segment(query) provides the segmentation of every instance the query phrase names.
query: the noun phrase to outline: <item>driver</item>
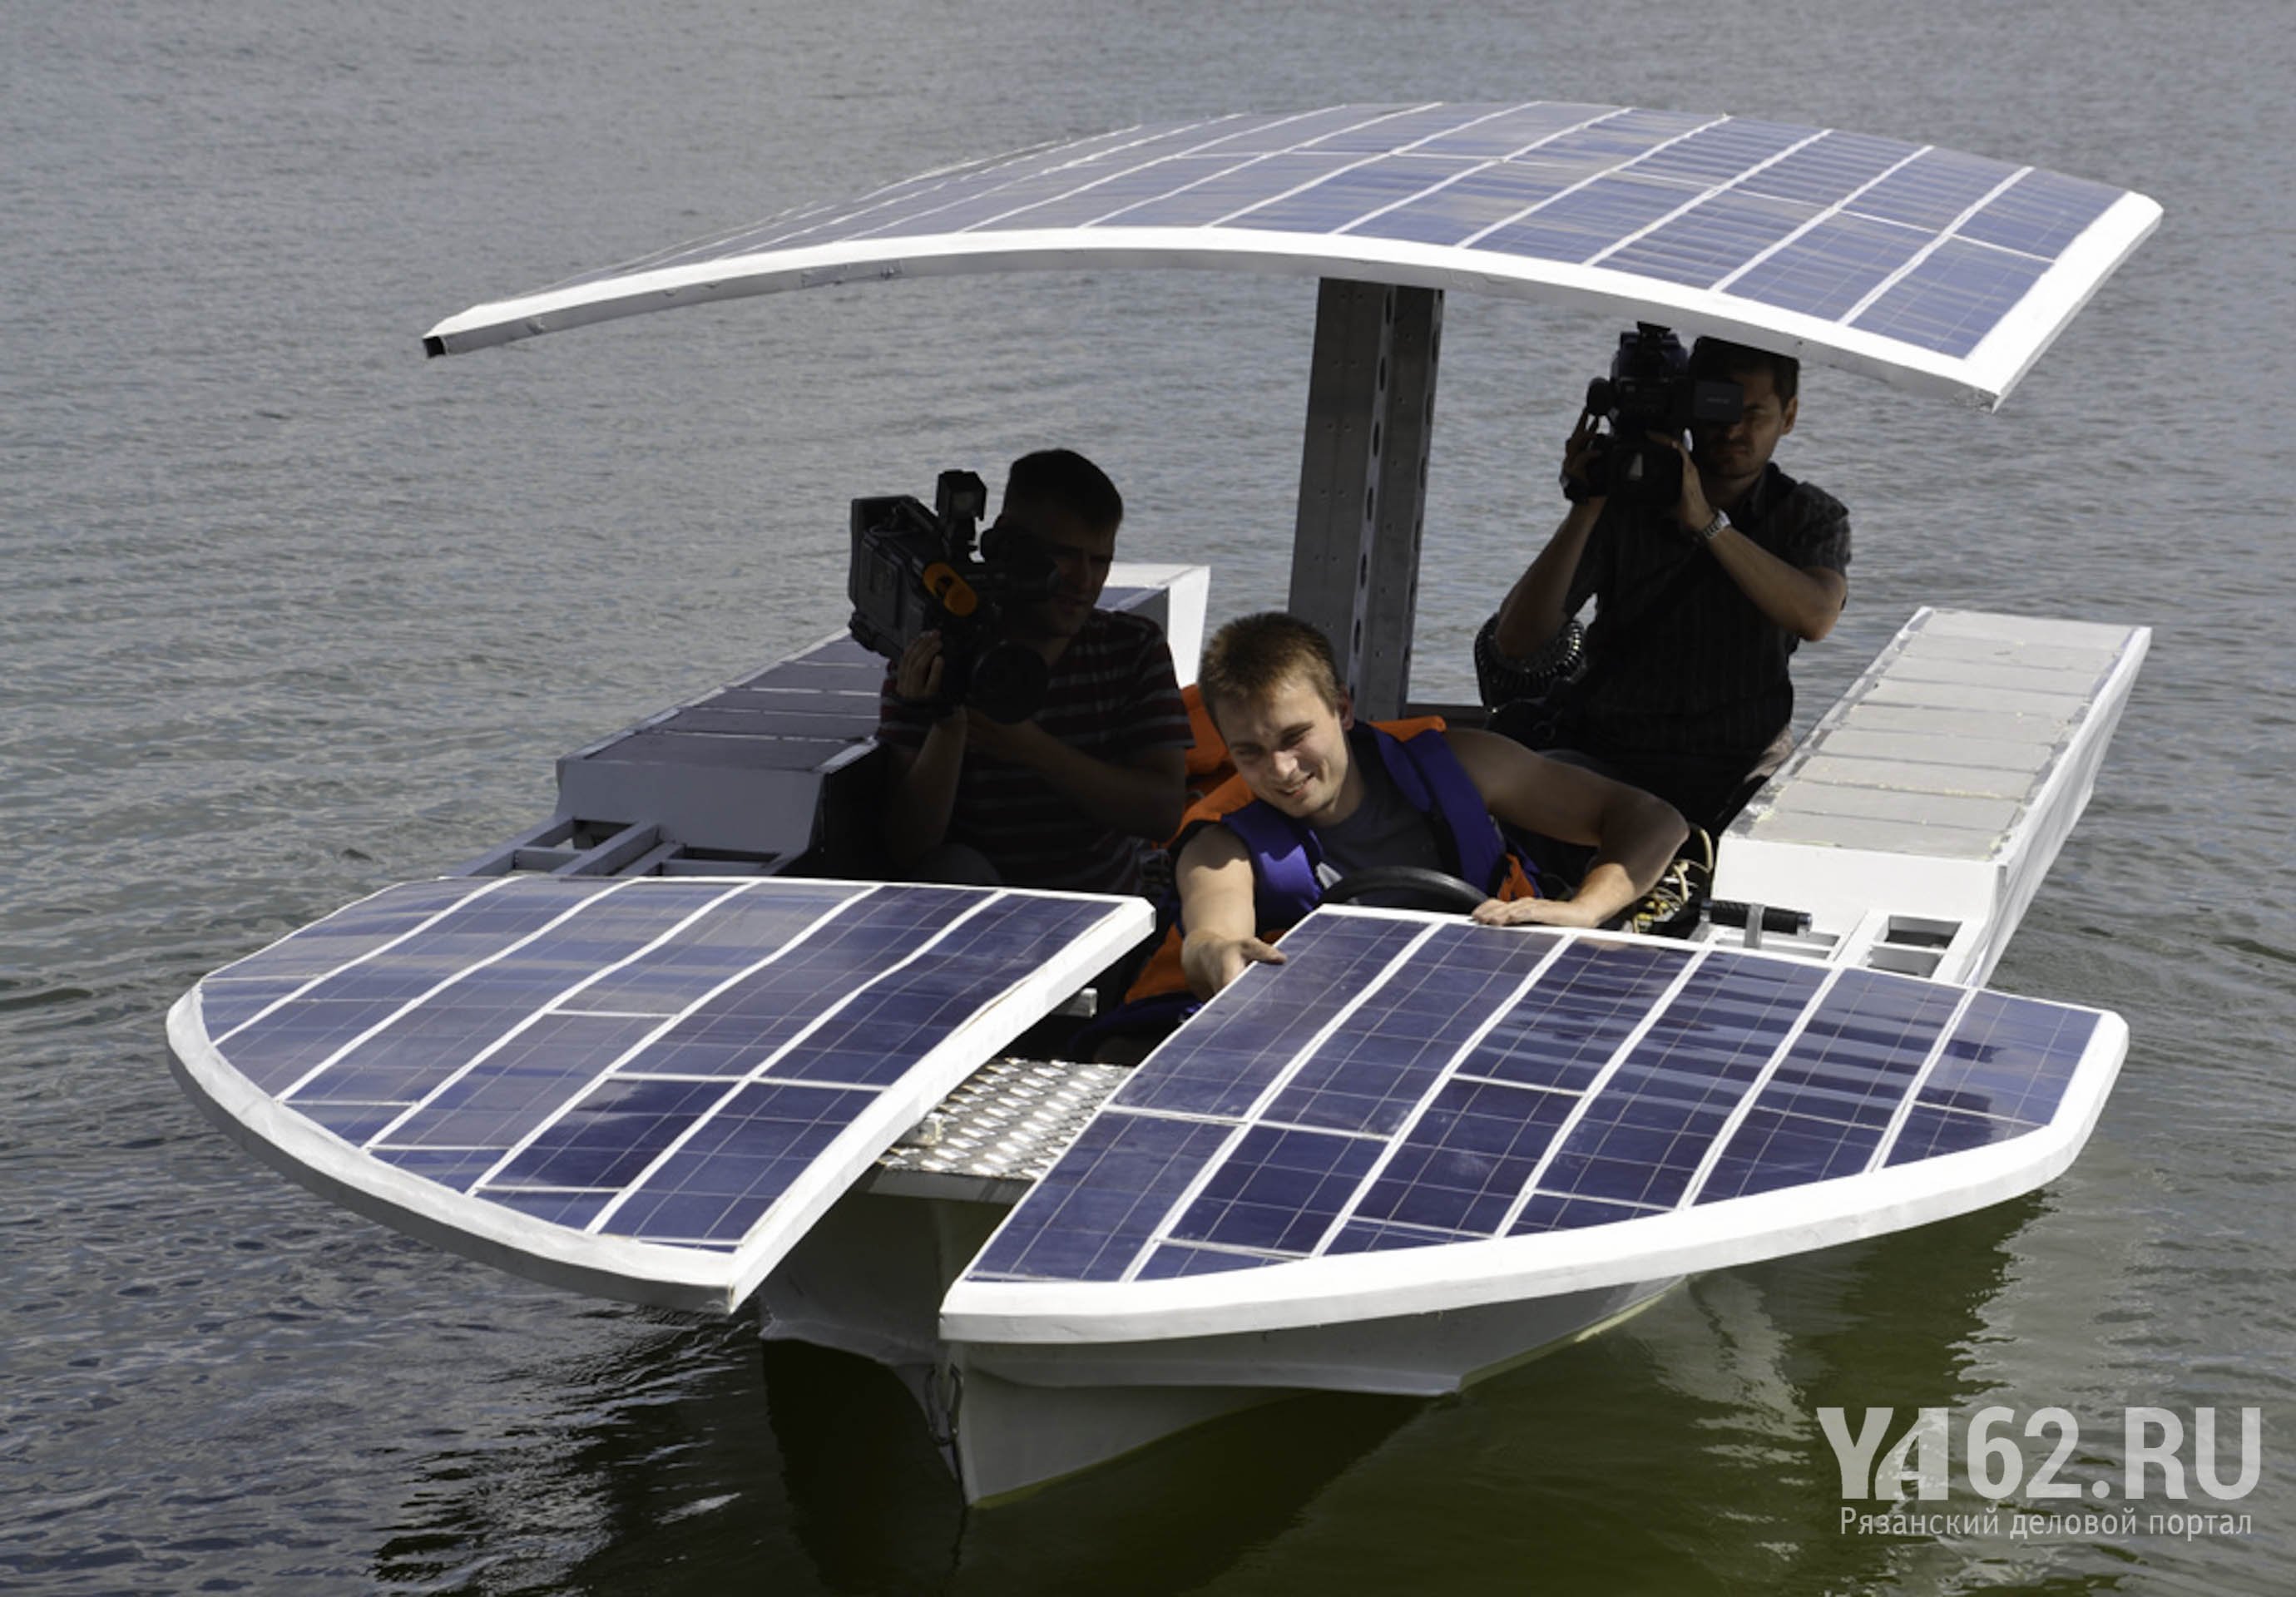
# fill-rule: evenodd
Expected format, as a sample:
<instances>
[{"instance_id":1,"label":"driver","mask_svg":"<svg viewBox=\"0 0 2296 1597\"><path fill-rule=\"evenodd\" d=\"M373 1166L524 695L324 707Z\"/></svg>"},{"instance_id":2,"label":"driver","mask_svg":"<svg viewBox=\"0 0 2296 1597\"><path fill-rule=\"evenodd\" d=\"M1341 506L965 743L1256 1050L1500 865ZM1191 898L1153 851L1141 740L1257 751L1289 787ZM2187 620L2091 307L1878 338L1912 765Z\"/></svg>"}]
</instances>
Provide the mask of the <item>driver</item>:
<instances>
[{"instance_id":1,"label":"driver","mask_svg":"<svg viewBox=\"0 0 2296 1597\"><path fill-rule=\"evenodd\" d=\"M1652 888L1687 834L1684 820L1661 799L1593 773L1547 759L1504 737L1425 722L1398 725L1396 733L1356 721L1328 643L1315 627L1288 613L1267 612L1230 621L1204 651L1199 682L1204 705L1227 744L1238 777L1190 810L1176 853L1180 914L1177 972L1195 998L1210 998L1254 962L1282 962L1272 939L1312 910L1330 886L1350 874L1398 864L1447 872L1488 896L1472 913L1481 923L1596 926L1633 904ZM1593 848L1593 861L1569 897L1536 897L1495 821ZM1133 991L1136 998L1175 987L1170 959L1160 956Z\"/></svg>"}]
</instances>

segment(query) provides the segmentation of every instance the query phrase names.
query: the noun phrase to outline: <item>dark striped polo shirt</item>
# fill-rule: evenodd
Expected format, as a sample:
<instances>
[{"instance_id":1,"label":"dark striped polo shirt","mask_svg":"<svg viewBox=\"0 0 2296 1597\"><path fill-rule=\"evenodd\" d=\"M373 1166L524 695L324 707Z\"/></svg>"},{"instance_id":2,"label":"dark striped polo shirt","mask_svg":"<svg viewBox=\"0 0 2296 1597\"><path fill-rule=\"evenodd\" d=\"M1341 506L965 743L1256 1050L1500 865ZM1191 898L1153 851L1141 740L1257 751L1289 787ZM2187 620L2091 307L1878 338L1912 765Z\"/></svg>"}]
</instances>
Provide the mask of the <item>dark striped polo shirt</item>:
<instances>
[{"instance_id":1,"label":"dark striped polo shirt","mask_svg":"<svg viewBox=\"0 0 2296 1597\"><path fill-rule=\"evenodd\" d=\"M1790 722L1793 701L1788 664L1800 639L1765 616L1707 548L1672 520L1671 509L1628 508L1612 499L1592 531L1565 600L1565 614L1575 614L1591 596L1598 610L1587 632L1587 673L1578 690L1587 751L1755 758ZM1729 515L1732 527L1792 566L1847 571L1851 549L1848 512L1828 494L1792 479L1772 463Z\"/></svg>"},{"instance_id":2,"label":"dark striped polo shirt","mask_svg":"<svg viewBox=\"0 0 2296 1597\"><path fill-rule=\"evenodd\" d=\"M1094 821L1037 772L967 746L947 839L980 849L1011 885L1103 892L1137 892L1149 842L1113 831ZM1045 703L1035 719L1046 731L1084 753L1114 763L1128 763L1144 751L1188 748L1193 740L1163 634L1153 622L1132 614L1095 610L1053 667ZM893 747L920 749L937 710L898 699L890 666L881 694L880 739Z\"/></svg>"}]
</instances>

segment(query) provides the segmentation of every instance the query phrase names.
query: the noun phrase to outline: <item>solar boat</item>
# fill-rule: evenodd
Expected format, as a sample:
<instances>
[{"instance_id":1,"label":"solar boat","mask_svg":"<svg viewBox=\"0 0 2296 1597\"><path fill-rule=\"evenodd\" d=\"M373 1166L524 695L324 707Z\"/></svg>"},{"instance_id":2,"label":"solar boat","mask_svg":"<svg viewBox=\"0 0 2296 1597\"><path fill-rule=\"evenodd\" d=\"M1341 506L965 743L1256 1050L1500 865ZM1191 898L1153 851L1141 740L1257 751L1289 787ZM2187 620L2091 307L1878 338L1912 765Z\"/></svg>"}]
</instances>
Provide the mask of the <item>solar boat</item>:
<instances>
[{"instance_id":1,"label":"solar boat","mask_svg":"<svg viewBox=\"0 0 2296 1597\"><path fill-rule=\"evenodd\" d=\"M862 1354L904 1376L971 1501L1020 1493L1239 1406L1306 1388L1433 1396L1629 1315L1683 1277L1924 1224L2029 1192L2066 1168L2095 1124L2128 1045L2117 1015L1988 989L1993 967L2084 806L2150 640L2141 626L1924 609L1912 617L1719 839L1712 912L1678 936L1483 927L1440 912L1324 906L1135 1069L1062 1058L1062 1018L1090 1011L1097 975L1154 930L1141 899L888 880L870 867L879 659L840 635L565 757L554 815L439 879L390 886L206 977L168 1017L179 1078L226 1131L298 1180L389 1224L526 1275L619 1299L757 1316L764 1333ZM1991 408L2160 218L2152 201L2102 184L1917 143L1742 118L1541 102L1340 107L1134 127L935 172L447 318L424 339L435 356L713 299L966 273L1169 266L1307 275L1319 281L1290 604L1333 638L1358 705L1375 717L1407 712L1423 484L1447 293L1524 297L1765 346ZM1157 618L1187 680L1210 605L1204 567L1119 566L1104 601Z\"/></svg>"}]
</instances>

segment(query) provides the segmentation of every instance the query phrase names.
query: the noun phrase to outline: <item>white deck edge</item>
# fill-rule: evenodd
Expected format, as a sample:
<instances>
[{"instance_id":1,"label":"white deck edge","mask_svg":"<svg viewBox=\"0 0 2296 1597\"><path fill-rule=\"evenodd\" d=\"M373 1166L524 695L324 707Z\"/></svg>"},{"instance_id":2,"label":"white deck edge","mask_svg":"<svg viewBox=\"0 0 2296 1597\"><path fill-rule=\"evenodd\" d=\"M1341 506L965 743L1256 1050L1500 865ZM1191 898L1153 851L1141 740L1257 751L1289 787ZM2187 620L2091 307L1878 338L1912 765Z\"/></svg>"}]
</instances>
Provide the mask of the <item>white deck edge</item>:
<instances>
[{"instance_id":1,"label":"white deck edge","mask_svg":"<svg viewBox=\"0 0 2296 1597\"><path fill-rule=\"evenodd\" d=\"M424 337L433 353L457 353L654 310L849 283L1026 270L1178 267L1374 281L1544 300L1618 318L1668 318L1681 331L1740 340L1857 372L1913 391L1948 397L1988 409L1998 405L2075 313L2159 222L2162 208L2145 196L2126 192L2073 242L1968 357L1949 356L1800 313L1620 270L1398 240L1226 227L1047 228L857 240L775 250L611 277L480 305L438 323Z\"/></svg>"},{"instance_id":2,"label":"white deck edge","mask_svg":"<svg viewBox=\"0 0 2296 1597\"><path fill-rule=\"evenodd\" d=\"M208 1034L198 985L179 997L167 1015L172 1069L191 1097L235 1141L302 1185L398 1231L525 1277L602 1297L680 1309L732 1313L812 1225L884 1151L978 1067L1152 928L1154 912L1143 899L1031 890L1025 897L1086 899L1109 906L1109 914L1041 967L1015 981L918 1060L817 1157L758 1221L742 1247L723 1252L586 1234L444 1187L368 1154L266 1093L233 1066ZM839 883L807 877L808 885L906 885ZM754 878L730 878L726 883L757 885ZM681 885L718 880L681 876Z\"/></svg>"},{"instance_id":3,"label":"white deck edge","mask_svg":"<svg viewBox=\"0 0 2296 1597\"><path fill-rule=\"evenodd\" d=\"M939 1331L951 1343L1102 1344L1259 1331L1440 1312L1702 1273L1817 1249L1952 1217L2023 1193L2049 1182L2070 1165L2093 1129L2128 1050L2127 1024L2112 1011L2092 1011L2098 1022L2050 1124L2002 1142L1895 1167L1596 1227L1542 1234L1314 1258L1151 1283L958 1282L945 1296Z\"/></svg>"},{"instance_id":4,"label":"white deck edge","mask_svg":"<svg viewBox=\"0 0 2296 1597\"><path fill-rule=\"evenodd\" d=\"M1818 720L1722 839L1714 886L1716 896L1809 911L1820 930L1846 939L1862 919L1874 914L1941 918L1962 926L1931 979L1973 986L1985 984L2088 802L2096 776L2150 649L2151 627L2117 623L2079 623L2103 630L2120 626L2124 635L2113 659L2069 723L2038 784L2022 800L2011 830L1984 856L1937 855L1770 837L1751 829L1859 706L1867 702L1867 692L1933 619L2025 622L2051 619L1923 605L1916 610Z\"/></svg>"}]
</instances>

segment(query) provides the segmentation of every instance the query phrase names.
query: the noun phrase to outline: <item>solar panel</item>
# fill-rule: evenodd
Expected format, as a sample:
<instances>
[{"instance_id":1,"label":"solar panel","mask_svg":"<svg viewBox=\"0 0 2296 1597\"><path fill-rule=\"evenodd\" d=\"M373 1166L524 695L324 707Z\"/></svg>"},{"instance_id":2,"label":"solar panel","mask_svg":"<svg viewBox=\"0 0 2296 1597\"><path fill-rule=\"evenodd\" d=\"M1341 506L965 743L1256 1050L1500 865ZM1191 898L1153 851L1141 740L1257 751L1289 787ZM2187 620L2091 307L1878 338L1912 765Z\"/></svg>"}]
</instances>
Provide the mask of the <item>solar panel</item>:
<instances>
[{"instance_id":1,"label":"solar panel","mask_svg":"<svg viewBox=\"0 0 2296 1597\"><path fill-rule=\"evenodd\" d=\"M1197 266L1346 277L1545 298L1796 350L1920 389L1998 402L2095 287L2158 223L2155 202L2103 184L1915 143L1747 118L1533 101L1516 104L1355 105L1136 127L941 170L842 203L816 206L447 319L426 335L432 354L455 352L585 323L697 301L873 279L1062 266Z\"/></svg>"},{"instance_id":2,"label":"solar panel","mask_svg":"<svg viewBox=\"0 0 2296 1597\"><path fill-rule=\"evenodd\" d=\"M1253 968L1142 1065L992 1238L944 1303L944 1332L954 1339L1080 1340L1102 1334L1188 1335L1429 1310L1524 1295L1652 1279L1823 1245L1967 1209L2038 1184L2068 1163L2097 1113L2127 1043L2117 1016L1895 975L1759 954L1543 930L1491 928L1405 913L1324 908L1287 936L1284 965Z\"/></svg>"},{"instance_id":3,"label":"solar panel","mask_svg":"<svg viewBox=\"0 0 2296 1597\"><path fill-rule=\"evenodd\" d=\"M210 976L176 1006L169 1035L193 1093L238 1134L307 1179L387 1220L569 1285L663 1303L729 1306L747 1293L855 1175L978 1065L1147 932L1152 916L1139 900L1011 890L800 880L507 876L414 883L386 889Z\"/></svg>"}]
</instances>

